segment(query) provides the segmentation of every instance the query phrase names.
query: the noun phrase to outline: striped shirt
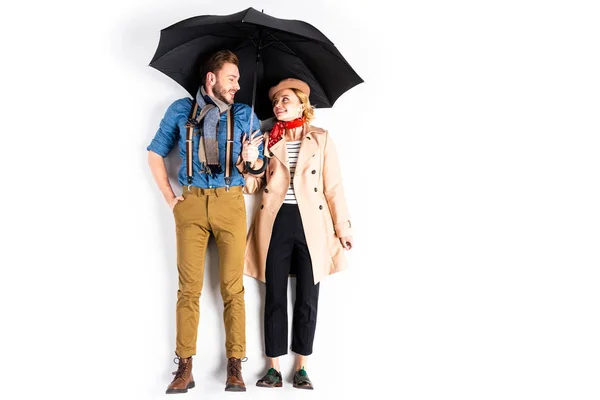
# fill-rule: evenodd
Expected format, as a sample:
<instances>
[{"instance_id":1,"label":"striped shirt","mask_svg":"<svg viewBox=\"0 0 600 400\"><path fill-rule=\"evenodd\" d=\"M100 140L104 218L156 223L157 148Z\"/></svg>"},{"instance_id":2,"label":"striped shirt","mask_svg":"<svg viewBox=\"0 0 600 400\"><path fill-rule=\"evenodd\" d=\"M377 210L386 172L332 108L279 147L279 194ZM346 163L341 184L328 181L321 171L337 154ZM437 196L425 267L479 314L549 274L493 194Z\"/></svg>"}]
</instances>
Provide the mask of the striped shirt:
<instances>
[{"instance_id":1,"label":"striped shirt","mask_svg":"<svg viewBox=\"0 0 600 400\"><path fill-rule=\"evenodd\" d=\"M294 175L300 149L301 141L292 141L286 142L288 157L289 166L290 172L290 184L285 198L284 203L289 204L297 204L294 188Z\"/></svg>"}]
</instances>

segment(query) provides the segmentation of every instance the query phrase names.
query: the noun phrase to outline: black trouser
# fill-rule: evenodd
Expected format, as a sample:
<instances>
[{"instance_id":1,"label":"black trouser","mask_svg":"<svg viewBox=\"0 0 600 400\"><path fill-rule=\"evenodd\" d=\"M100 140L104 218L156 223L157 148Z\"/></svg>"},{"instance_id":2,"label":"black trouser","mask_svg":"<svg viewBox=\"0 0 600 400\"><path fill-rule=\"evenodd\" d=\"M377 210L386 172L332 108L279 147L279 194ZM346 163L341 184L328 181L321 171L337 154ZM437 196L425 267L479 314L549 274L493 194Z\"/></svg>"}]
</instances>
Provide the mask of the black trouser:
<instances>
[{"instance_id":1,"label":"black trouser","mask_svg":"<svg viewBox=\"0 0 600 400\"><path fill-rule=\"evenodd\" d=\"M296 296L292 326L292 352L303 355L311 355L316 326L319 284L314 284L312 265L299 210L296 204L283 204L276 217L274 224L266 262L266 295L264 321L266 354L269 358L287 354L288 342L287 293L288 277L291 271L296 274Z\"/></svg>"}]
</instances>

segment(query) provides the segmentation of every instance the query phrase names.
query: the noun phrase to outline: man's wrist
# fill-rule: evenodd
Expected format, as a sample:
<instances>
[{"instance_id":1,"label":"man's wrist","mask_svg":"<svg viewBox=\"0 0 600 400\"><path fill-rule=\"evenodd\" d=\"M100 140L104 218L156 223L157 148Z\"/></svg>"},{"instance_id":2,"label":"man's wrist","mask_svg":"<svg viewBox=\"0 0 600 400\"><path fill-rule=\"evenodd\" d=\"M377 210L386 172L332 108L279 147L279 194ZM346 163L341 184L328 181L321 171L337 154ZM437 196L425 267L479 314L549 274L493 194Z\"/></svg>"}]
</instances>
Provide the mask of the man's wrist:
<instances>
[{"instance_id":1,"label":"man's wrist","mask_svg":"<svg viewBox=\"0 0 600 400\"><path fill-rule=\"evenodd\" d=\"M177 197L173 194L169 195L167 193L164 197L167 203L169 204L173 201L172 200L176 198Z\"/></svg>"}]
</instances>

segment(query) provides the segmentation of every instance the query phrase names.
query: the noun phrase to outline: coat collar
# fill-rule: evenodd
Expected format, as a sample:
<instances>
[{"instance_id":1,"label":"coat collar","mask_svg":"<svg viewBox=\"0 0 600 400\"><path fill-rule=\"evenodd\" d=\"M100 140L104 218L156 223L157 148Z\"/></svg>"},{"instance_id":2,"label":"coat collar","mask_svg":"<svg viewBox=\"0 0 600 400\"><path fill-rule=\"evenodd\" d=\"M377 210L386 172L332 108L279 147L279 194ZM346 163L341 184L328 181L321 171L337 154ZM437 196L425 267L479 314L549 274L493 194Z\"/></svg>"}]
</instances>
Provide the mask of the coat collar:
<instances>
[{"instance_id":1,"label":"coat collar","mask_svg":"<svg viewBox=\"0 0 600 400\"><path fill-rule=\"evenodd\" d=\"M318 146L312 132L314 131L309 124L304 124L303 129L306 133L301 140L301 145L297 163L296 169L305 163L314 153ZM287 155L287 150L285 138L282 139L271 147L269 156L277 158L289 171L289 163Z\"/></svg>"},{"instance_id":2,"label":"coat collar","mask_svg":"<svg viewBox=\"0 0 600 400\"><path fill-rule=\"evenodd\" d=\"M289 165L287 157L287 152L286 143L284 138L282 138L269 149L270 153L269 155L276 158L284 165L289 169Z\"/></svg>"}]
</instances>

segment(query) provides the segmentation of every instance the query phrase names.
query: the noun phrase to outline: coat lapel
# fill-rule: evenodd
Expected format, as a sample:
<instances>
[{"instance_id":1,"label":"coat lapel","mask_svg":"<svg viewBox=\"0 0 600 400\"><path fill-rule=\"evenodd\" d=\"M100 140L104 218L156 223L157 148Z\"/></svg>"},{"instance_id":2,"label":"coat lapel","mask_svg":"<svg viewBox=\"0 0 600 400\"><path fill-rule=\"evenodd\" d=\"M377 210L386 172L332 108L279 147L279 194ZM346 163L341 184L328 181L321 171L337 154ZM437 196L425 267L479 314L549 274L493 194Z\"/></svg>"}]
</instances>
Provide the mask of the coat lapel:
<instances>
[{"instance_id":1,"label":"coat lapel","mask_svg":"<svg viewBox=\"0 0 600 400\"><path fill-rule=\"evenodd\" d=\"M282 138L280 141L273 145L273 146L270 150L277 159L289 170L289 165L287 157L287 149L285 144L285 140Z\"/></svg>"}]
</instances>

